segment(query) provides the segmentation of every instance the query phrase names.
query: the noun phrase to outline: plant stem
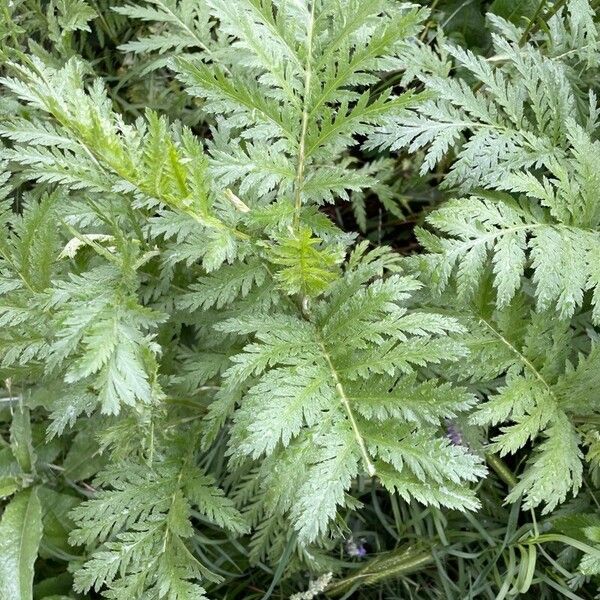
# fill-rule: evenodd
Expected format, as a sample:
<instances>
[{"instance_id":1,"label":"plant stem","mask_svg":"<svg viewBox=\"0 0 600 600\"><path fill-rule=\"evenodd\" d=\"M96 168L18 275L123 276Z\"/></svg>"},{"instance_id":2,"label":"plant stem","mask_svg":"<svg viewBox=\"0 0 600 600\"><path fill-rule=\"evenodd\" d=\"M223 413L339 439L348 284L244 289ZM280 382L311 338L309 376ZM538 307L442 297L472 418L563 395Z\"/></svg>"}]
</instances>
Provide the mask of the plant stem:
<instances>
[{"instance_id":1,"label":"plant stem","mask_svg":"<svg viewBox=\"0 0 600 600\"><path fill-rule=\"evenodd\" d=\"M379 555L370 561L356 573L342 580L334 582L326 589L326 594L330 596L340 596L355 587L374 584L383 580L400 577L416 571L434 562L433 553L429 549L410 546Z\"/></svg>"},{"instance_id":2,"label":"plant stem","mask_svg":"<svg viewBox=\"0 0 600 600\"><path fill-rule=\"evenodd\" d=\"M488 464L505 483L511 488L517 485L518 480L503 460L495 454L486 454L485 457Z\"/></svg>"},{"instance_id":3,"label":"plant stem","mask_svg":"<svg viewBox=\"0 0 600 600\"><path fill-rule=\"evenodd\" d=\"M301 131L298 150L298 158L295 182L294 199L295 208L294 219L294 224L297 228L302 202L302 192L305 164L305 149L309 115L310 90L312 74L312 51L315 11L316 2L312 1L307 28L306 58L303 106L301 125Z\"/></svg>"},{"instance_id":4,"label":"plant stem","mask_svg":"<svg viewBox=\"0 0 600 600\"><path fill-rule=\"evenodd\" d=\"M376 470L371 460L364 441L357 424L352 411L349 400L346 394L338 374L329 355L323 342L320 342L321 349L332 375L335 385L336 390L344 408L352 428L355 439L360 450L367 473L372 477L376 474Z\"/></svg>"},{"instance_id":5,"label":"plant stem","mask_svg":"<svg viewBox=\"0 0 600 600\"><path fill-rule=\"evenodd\" d=\"M521 37L519 41L519 45L522 46L532 34L536 32L539 28L540 19L538 19L542 10L547 3L547 0L541 0L535 13ZM566 2L566 0L557 0L547 14L545 14L541 20L546 22L555 15Z\"/></svg>"}]
</instances>

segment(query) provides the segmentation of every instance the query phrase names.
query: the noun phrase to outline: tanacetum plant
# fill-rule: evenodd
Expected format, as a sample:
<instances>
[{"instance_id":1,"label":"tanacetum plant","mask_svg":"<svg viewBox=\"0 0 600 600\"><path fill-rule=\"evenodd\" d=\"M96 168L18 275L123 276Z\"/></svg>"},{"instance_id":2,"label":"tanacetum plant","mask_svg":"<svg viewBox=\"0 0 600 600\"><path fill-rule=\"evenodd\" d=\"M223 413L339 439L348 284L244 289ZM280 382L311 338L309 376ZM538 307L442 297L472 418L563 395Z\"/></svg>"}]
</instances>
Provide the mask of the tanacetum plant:
<instances>
[{"instance_id":1,"label":"tanacetum plant","mask_svg":"<svg viewBox=\"0 0 600 600\"><path fill-rule=\"evenodd\" d=\"M510 9L497 1L475 5L488 24L477 45L456 34L467 14L436 1L430 7L390 0L149 0L132 3L26 0L0 4L1 136L0 337L1 410L0 489L4 507L0 523L0 596L1 600L297 598L594 598L600 569L600 525L596 495L600 481L600 356L596 339L600 313L600 148L596 99L600 59L597 7L586 0L556 1Z\"/></svg>"}]
</instances>

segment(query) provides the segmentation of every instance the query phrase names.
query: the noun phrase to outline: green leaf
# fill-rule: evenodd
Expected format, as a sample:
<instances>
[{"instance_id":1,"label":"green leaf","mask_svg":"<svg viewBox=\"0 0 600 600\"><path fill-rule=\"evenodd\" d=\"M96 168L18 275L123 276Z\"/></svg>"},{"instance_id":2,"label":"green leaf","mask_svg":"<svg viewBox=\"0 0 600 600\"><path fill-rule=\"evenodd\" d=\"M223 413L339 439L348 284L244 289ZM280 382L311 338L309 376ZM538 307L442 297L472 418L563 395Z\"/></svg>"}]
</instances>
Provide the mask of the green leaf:
<instances>
[{"instance_id":1,"label":"green leaf","mask_svg":"<svg viewBox=\"0 0 600 600\"><path fill-rule=\"evenodd\" d=\"M40 550L41 558L55 557L60 558L64 557L63 552L72 555L77 553L68 543L68 536L74 525L68 515L69 511L79 504L80 500L76 496L58 492L47 487L40 487L38 493L43 509L43 541Z\"/></svg>"},{"instance_id":2,"label":"green leaf","mask_svg":"<svg viewBox=\"0 0 600 600\"><path fill-rule=\"evenodd\" d=\"M13 418L11 424L11 447L14 455L21 469L25 473L31 473L35 459L32 443L32 437L29 410L23 406L18 406L13 413Z\"/></svg>"},{"instance_id":3,"label":"green leaf","mask_svg":"<svg viewBox=\"0 0 600 600\"><path fill-rule=\"evenodd\" d=\"M4 498L11 495L21 487L21 479L22 475L20 467L17 463L11 448L6 447L1 449L0 450L0 498Z\"/></svg>"},{"instance_id":4,"label":"green leaf","mask_svg":"<svg viewBox=\"0 0 600 600\"><path fill-rule=\"evenodd\" d=\"M42 532L41 507L36 488L30 488L17 494L6 508L0 523L0 595L1 600L33 600L32 589L34 572L33 567L37 554Z\"/></svg>"},{"instance_id":5,"label":"green leaf","mask_svg":"<svg viewBox=\"0 0 600 600\"><path fill-rule=\"evenodd\" d=\"M327 288L338 276L336 272L336 266L342 259L342 254L334 248L323 248L319 238L313 237L311 231L307 228L303 228L296 232L290 232L289 236L280 239L278 244L269 249L269 261L281 267L274 277L288 294L299 294L310 297L317 296Z\"/></svg>"}]
</instances>

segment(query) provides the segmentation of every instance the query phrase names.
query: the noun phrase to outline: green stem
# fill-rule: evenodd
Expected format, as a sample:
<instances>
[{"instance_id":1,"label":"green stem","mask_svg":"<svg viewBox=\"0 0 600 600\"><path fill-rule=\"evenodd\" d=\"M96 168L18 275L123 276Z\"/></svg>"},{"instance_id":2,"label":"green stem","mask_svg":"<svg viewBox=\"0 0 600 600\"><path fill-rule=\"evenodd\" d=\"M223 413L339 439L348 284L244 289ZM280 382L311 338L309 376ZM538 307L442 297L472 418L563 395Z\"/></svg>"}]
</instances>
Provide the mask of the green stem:
<instances>
[{"instance_id":1,"label":"green stem","mask_svg":"<svg viewBox=\"0 0 600 600\"><path fill-rule=\"evenodd\" d=\"M525 367L545 388L550 397L554 400L555 404L558 405L558 400L551 386L542 374L528 358L498 330L489 322L484 318L480 316L480 322L486 327L506 345L521 361Z\"/></svg>"},{"instance_id":2,"label":"green stem","mask_svg":"<svg viewBox=\"0 0 600 600\"><path fill-rule=\"evenodd\" d=\"M329 368L335 385L336 390L349 420L355 438L364 462L365 469L370 477L375 476L376 470L372 462L365 443L351 408L349 399L344 389L337 371L329 355L323 342L320 341L321 350Z\"/></svg>"},{"instance_id":3,"label":"green stem","mask_svg":"<svg viewBox=\"0 0 600 600\"><path fill-rule=\"evenodd\" d=\"M296 227L298 224L300 211L302 204L302 191L305 165L306 155L306 151L305 147L309 116L310 89L312 74L312 50L316 2L312 1L307 29L306 58L303 106L300 137L298 149L298 158L295 182L294 199L295 208L294 221Z\"/></svg>"},{"instance_id":4,"label":"green stem","mask_svg":"<svg viewBox=\"0 0 600 600\"><path fill-rule=\"evenodd\" d=\"M534 30L533 28L536 24L541 13L543 9L547 3L547 0L541 0L538 5L534 14L530 20L519 41L519 45L521 46L525 43L529 36Z\"/></svg>"},{"instance_id":5,"label":"green stem","mask_svg":"<svg viewBox=\"0 0 600 600\"><path fill-rule=\"evenodd\" d=\"M495 454L486 454L485 457L488 464L500 478L503 481L511 488L517 485L518 480L503 460Z\"/></svg>"},{"instance_id":6,"label":"green stem","mask_svg":"<svg viewBox=\"0 0 600 600\"><path fill-rule=\"evenodd\" d=\"M372 585L387 579L398 578L419 570L433 563L434 559L432 551L427 549L410 546L379 555L370 561L356 573L346 578L329 585L325 591L328 596L339 596L354 588L355 589L364 585Z\"/></svg>"},{"instance_id":7,"label":"green stem","mask_svg":"<svg viewBox=\"0 0 600 600\"><path fill-rule=\"evenodd\" d=\"M519 41L520 46L524 45L528 38L538 30L540 21L546 22L556 14L560 9L560 8L566 4L566 0L557 0L550 10L540 19L538 18L542 10L547 3L547 0L541 0L534 15L522 35Z\"/></svg>"}]
</instances>

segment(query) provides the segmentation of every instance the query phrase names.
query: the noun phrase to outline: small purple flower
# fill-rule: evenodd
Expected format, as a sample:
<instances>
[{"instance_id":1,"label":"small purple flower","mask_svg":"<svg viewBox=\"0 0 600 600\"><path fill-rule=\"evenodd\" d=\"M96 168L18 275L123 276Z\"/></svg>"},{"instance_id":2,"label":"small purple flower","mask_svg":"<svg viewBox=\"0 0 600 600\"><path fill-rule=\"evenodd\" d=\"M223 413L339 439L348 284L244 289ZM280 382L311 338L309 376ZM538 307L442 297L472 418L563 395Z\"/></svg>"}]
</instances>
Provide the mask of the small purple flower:
<instances>
[{"instance_id":1,"label":"small purple flower","mask_svg":"<svg viewBox=\"0 0 600 600\"><path fill-rule=\"evenodd\" d=\"M459 427L455 422L450 420L446 420L446 435L453 445L459 446L463 446L465 445L462 433Z\"/></svg>"},{"instance_id":2,"label":"small purple flower","mask_svg":"<svg viewBox=\"0 0 600 600\"><path fill-rule=\"evenodd\" d=\"M363 538L356 540L352 537L351 537L346 540L345 545L345 549L347 554L352 557L357 558L363 558L367 555L367 551L364 545L366 540Z\"/></svg>"}]
</instances>

